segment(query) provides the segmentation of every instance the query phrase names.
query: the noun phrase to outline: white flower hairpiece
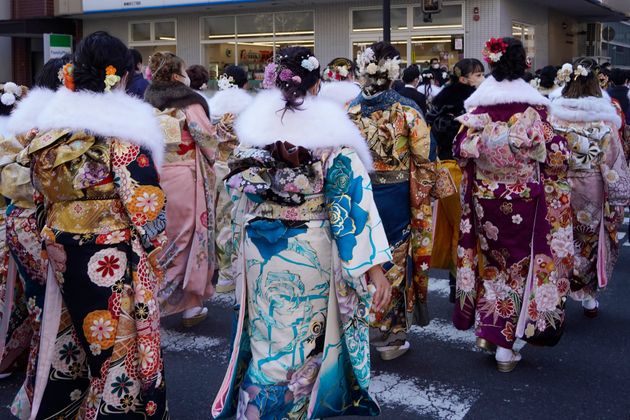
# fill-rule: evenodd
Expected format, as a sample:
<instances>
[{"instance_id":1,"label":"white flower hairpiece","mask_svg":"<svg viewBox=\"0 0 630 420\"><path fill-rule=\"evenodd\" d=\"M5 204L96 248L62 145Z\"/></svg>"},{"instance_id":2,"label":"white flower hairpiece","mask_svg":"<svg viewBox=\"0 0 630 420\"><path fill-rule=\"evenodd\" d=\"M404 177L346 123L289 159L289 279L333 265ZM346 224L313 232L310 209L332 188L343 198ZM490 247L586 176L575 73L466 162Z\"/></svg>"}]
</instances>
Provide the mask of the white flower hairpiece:
<instances>
[{"instance_id":1,"label":"white flower hairpiece","mask_svg":"<svg viewBox=\"0 0 630 420\"><path fill-rule=\"evenodd\" d=\"M21 97L22 93L22 89L15 83L13 82L8 82L3 85L3 89L4 91L12 94L17 97Z\"/></svg>"},{"instance_id":2,"label":"white flower hairpiece","mask_svg":"<svg viewBox=\"0 0 630 420\"><path fill-rule=\"evenodd\" d=\"M576 79L581 76L588 76L589 72L590 74L590 69L585 67L581 65L578 65L576 69L574 71L574 79Z\"/></svg>"},{"instance_id":3,"label":"white flower hairpiece","mask_svg":"<svg viewBox=\"0 0 630 420\"><path fill-rule=\"evenodd\" d=\"M376 82L380 85L385 84L385 80L397 80L400 74L400 57L381 59L377 64L374 51L369 47L358 53L356 63L360 75L370 77L378 76L380 72L382 76L377 78ZM383 83L378 83L381 79Z\"/></svg>"},{"instance_id":4,"label":"white flower hairpiece","mask_svg":"<svg viewBox=\"0 0 630 420\"><path fill-rule=\"evenodd\" d=\"M529 82L530 86L535 87L533 88L538 89L540 86L540 79L538 78L534 78Z\"/></svg>"},{"instance_id":5,"label":"white flower hairpiece","mask_svg":"<svg viewBox=\"0 0 630 420\"><path fill-rule=\"evenodd\" d=\"M218 82L218 87L220 91L221 91L233 88L238 88L232 76L228 76L227 74L224 74L219 77Z\"/></svg>"},{"instance_id":6,"label":"white flower hairpiece","mask_svg":"<svg viewBox=\"0 0 630 420\"><path fill-rule=\"evenodd\" d=\"M10 92L6 92L0 96L0 102L6 106L11 106L16 103L16 98L14 94Z\"/></svg>"},{"instance_id":7,"label":"white flower hairpiece","mask_svg":"<svg viewBox=\"0 0 630 420\"><path fill-rule=\"evenodd\" d=\"M569 82L571 78L571 74L573 73L573 68L572 64L568 63L564 63L566 64L563 64L560 70L558 70L556 77L556 83L560 86L564 85L564 84Z\"/></svg>"},{"instance_id":8,"label":"white flower hairpiece","mask_svg":"<svg viewBox=\"0 0 630 420\"><path fill-rule=\"evenodd\" d=\"M309 71L309 72L314 70L320 67L319 61L318 61L316 57L312 56L310 56L301 61L301 67Z\"/></svg>"}]
</instances>

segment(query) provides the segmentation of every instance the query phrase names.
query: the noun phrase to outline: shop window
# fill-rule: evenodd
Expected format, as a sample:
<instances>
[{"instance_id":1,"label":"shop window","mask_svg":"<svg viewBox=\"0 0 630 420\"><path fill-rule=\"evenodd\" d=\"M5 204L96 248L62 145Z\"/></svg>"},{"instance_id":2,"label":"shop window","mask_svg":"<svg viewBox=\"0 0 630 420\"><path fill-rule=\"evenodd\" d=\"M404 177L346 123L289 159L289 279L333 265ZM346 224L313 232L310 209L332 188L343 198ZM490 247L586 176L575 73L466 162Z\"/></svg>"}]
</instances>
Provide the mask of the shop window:
<instances>
[{"instance_id":1,"label":"shop window","mask_svg":"<svg viewBox=\"0 0 630 420\"><path fill-rule=\"evenodd\" d=\"M383 25L383 16L382 9L364 9L360 10L352 10L352 29L355 33L359 32L382 31ZM391 9L391 23L392 31L407 30L407 8L394 8Z\"/></svg>"},{"instance_id":2,"label":"shop window","mask_svg":"<svg viewBox=\"0 0 630 420\"><path fill-rule=\"evenodd\" d=\"M176 54L177 50L176 43L177 39L176 34L176 20L157 20L155 21L142 21L129 23L129 46L139 51L143 57L144 64L148 63L150 55L158 51L168 51Z\"/></svg>"},{"instance_id":3,"label":"shop window","mask_svg":"<svg viewBox=\"0 0 630 420\"><path fill-rule=\"evenodd\" d=\"M534 26L525 24L523 23L513 22L512 27L512 36L517 39L521 40L525 49L528 60L532 68L536 69L535 60L535 31Z\"/></svg>"},{"instance_id":4,"label":"shop window","mask_svg":"<svg viewBox=\"0 0 630 420\"><path fill-rule=\"evenodd\" d=\"M463 59L463 35L431 35L427 36L412 36L412 61L423 69L429 68L430 59L437 58L442 66L451 69L459 60Z\"/></svg>"},{"instance_id":5,"label":"shop window","mask_svg":"<svg viewBox=\"0 0 630 420\"><path fill-rule=\"evenodd\" d=\"M176 41L176 36L175 21L165 21L163 22L155 22L154 26L155 30L155 39L159 41Z\"/></svg>"},{"instance_id":6,"label":"shop window","mask_svg":"<svg viewBox=\"0 0 630 420\"><path fill-rule=\"evenodd\" d=\"M252 15L206 17L201 19L202 40L205 65L208 67L211 79L208 85L210 90L217 89L217 79L227 65L239 64L248 74L251 87L255 88L259 86L264 76L264 68L272 59L274 55L280 48L297 45L314 48L314 21L313 12L307 11L271 13Z\"/></svg>"},{"instance_id":7,"label":"shop window","mask_svg":"<svg viewBox=\"0 0 630 420\"><path fill-rule=\"evenodd\" d=\"M413 7L413 29L452 29L459 28L463 29L463 7L460 3L456 5L443 5L441 13L431 14L431 22L426 22L424 14L421 7Z\"/></svg>"},{"instance_id":8,"label":"shop window","mask_svg":"<svg viewBox=\"0 0 630 420\"><path fill-rule=\"evenodd\" d=\"M139 22L137 23L131 23L130 28L131 28L130 33L131 31L130 42L140 42L151 41L151 22Z\"/></svg>"}]
</instances>

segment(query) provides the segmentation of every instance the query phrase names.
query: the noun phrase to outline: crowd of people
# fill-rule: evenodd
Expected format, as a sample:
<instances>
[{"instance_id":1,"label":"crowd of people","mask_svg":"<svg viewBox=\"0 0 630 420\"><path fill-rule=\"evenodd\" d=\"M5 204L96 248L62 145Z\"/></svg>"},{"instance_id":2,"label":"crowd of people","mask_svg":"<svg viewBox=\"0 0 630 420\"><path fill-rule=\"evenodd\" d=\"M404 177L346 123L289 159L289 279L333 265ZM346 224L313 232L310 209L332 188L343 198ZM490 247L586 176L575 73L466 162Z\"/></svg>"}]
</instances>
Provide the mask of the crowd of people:
<instances>
[{"instance_id":1,"label":"crowd of people","mask_svg":"<svg viewBox=\"0 0 630 420\"><path fill-rule=\"evenodd\" d=\"M476 59L464 58L449 71L436 60L424 71L413 64L403 70L399 51L382 41L363 49L354 60L339 57L324 67L310 49L299 47L282 48L265 69L262 91L251 93L244 69L228 65L218 79L219 91L209 98L205 96L210 74L202 65L190 66L170 51L152 53L145 71L141 56L104 31L83 38L73 55L47 62L32 89L9 82L1 85L0 193L3 199L0 228L0 379L26 364L26 377L10 409L20 419L128 417L169 418L164 367L160 344L160 317L181 313L184 327L196 326L209 315L204 303L215 293L235 292L235 313L224 320L234 326L228 368L211 409L214 418L319 418L349 415L379 415L380 408L369 391L371 354L392 361L410 350L409 327L429 324L427 300L430 269L449 269L454 326L462 330L474 329L478 347L494 354L499 372L511 372L522 358L512 347L518 338L539 346L556 346L562 335L568 298L580 301L587 318L599 314L598 291L609 283L619 252L617 232L630 199L630 103L628 71L607 69L588 57L531 74L523 43L510 37L489 39L482 54L488 66Z\"/></svg>"}]
</instances>

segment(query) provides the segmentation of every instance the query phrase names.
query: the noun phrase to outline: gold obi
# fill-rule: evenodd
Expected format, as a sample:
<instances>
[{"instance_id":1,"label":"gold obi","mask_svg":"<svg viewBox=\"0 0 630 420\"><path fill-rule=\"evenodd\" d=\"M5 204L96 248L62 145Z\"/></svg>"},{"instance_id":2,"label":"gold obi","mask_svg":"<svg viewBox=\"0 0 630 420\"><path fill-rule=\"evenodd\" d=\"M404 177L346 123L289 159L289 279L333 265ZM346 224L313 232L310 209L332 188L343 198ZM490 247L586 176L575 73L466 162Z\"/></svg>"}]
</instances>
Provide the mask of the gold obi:
<instances>
[{"instance_id":1,"label":"gold obi","mask_svg":"<svg viewBox=\"0 0 630 420\"><path fill-rule=\"evenodd\" d=\"M273 219L296 221L328 220L328 212L326 206L324 194L308 195L306 201L302 204L298 206L292 206L282 205L269 201L257 204L251 212L252 216Z\"/></svg>"},{"instance_id":2,"label":"gold obi","mask_svg":"<svg viewBox=\"0 0 630 420\"><path fill-rule=\"evenodd\" d=\"M130 222L119 198L115 199L101 199L85 200L67 201L52 203L48 209L46 225L55 230L71 233L80 234L102 234L117 230L126 229L130 227Z\"/></svg>"}]
</instances>

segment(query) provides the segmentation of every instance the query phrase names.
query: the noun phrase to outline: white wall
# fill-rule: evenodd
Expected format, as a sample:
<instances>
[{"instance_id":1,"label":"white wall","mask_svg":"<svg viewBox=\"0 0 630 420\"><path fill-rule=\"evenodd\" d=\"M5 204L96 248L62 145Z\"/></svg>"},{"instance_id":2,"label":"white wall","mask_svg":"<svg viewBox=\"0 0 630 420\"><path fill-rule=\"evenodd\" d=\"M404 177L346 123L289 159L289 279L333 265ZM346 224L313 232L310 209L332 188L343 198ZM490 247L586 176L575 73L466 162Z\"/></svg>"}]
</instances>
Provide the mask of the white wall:
<instances>
[{"instance_id":1,"label":"white wall","mask_svg":"<svg viewBox=\"0 0 630 420\"><path fill-rule=\"evenodd\" d=\"M12 80L13 76L12 71L12 45L10 37L0 37L0 57L3 57L2 64L0 67L0 82ZM4 1L0 1L0 20L11 19L11 8L10 1L6 0Z\"/></svg>"}]
</instances>

